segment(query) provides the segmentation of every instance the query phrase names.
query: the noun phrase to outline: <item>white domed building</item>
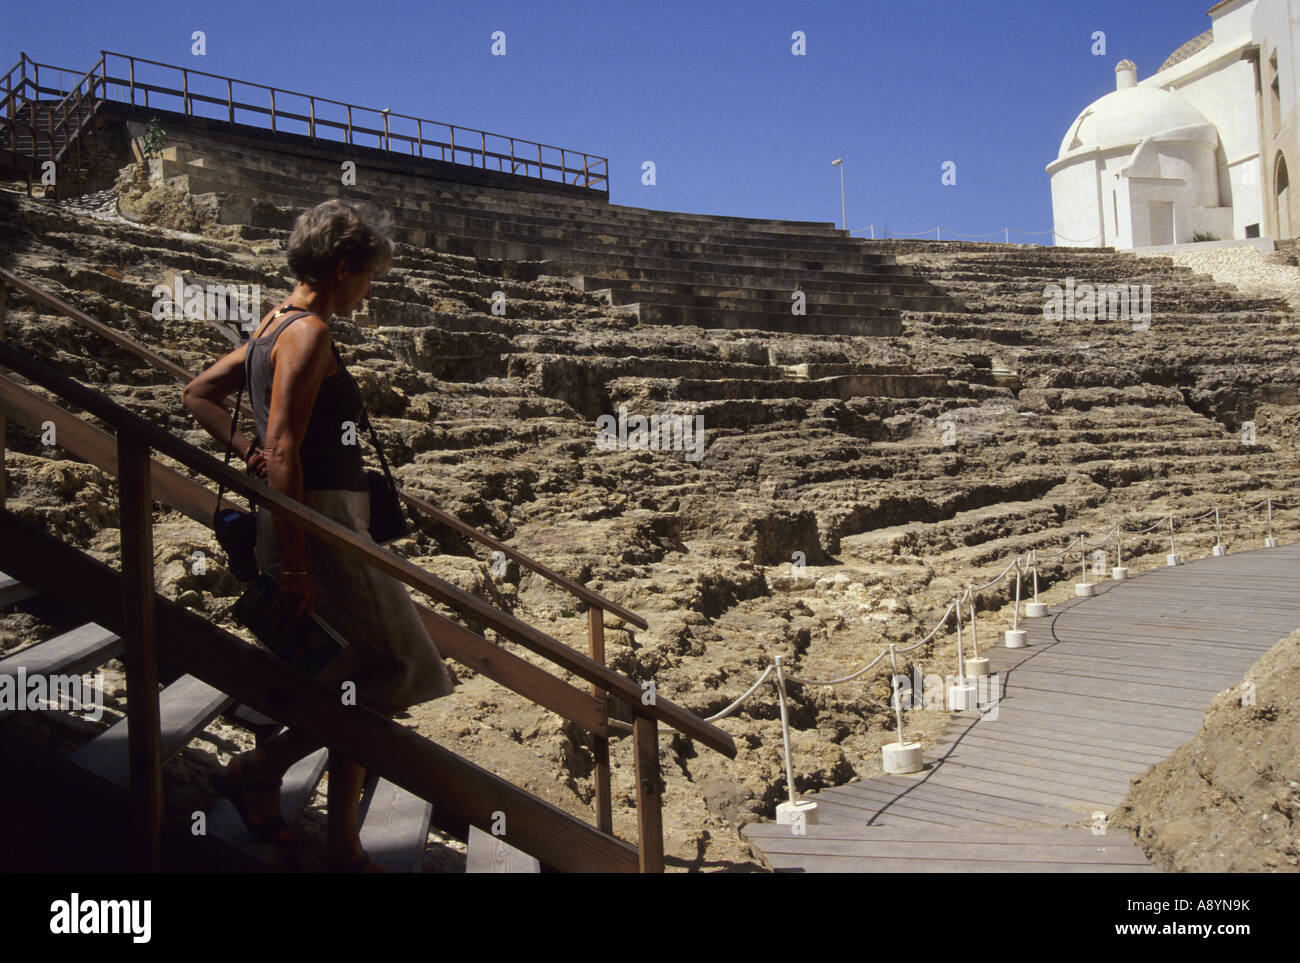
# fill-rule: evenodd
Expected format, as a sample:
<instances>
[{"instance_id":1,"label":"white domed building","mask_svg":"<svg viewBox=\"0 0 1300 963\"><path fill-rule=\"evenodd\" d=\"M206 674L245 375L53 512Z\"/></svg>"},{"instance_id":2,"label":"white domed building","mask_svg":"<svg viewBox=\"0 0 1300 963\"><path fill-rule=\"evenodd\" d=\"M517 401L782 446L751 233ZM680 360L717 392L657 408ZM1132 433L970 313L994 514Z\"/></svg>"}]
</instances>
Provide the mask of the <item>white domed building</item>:
<instances>
[{"instance_id":1,"label":"white domed building","mask_svg":"<svg viewBox=\"0 0 1300 963\"><path fill-rule=\"evenodd\" d=\"M1212 240L1294 237L1300 230L1300 203L1293 214L1289 188L1289 161L1300 160L1295 52L1300 35L1300 0L1226 0L1209 10L1213 28L1178 48L1154 75L1139 83L1135 64L1125 59L1116 67L1117 87L1084 110L1065 133L1056 161L1049 165L1057 245L1110 246L1124 249Z\"/></svg>"}]
</instances>

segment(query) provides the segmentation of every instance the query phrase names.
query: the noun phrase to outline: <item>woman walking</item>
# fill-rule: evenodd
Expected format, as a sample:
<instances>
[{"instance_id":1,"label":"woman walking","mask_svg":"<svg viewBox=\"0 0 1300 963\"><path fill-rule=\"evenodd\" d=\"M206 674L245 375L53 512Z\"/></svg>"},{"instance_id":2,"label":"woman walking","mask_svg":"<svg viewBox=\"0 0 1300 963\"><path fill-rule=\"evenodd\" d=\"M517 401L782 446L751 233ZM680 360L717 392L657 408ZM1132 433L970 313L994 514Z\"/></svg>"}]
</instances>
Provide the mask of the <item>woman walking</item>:
<instances>
[{"instance_id":1,"label":"woman walking","mask_svg":"<svg viewBox=\"0 0 1300 963\"><path fill-rule=\"evenodd\" d=\"M288 265L297 283L289 297L269 314L247 343L219 360L185 387L184 405L224 445L235 430L233 449L273 488L368 538L370 495L356 435L363 405L332 342L328 321L334 316L350 316L371 293L371 281L392 266L392 241L351 205L332 199L299 216L288 244ZM259 569L277 579L280 590L272 609L272 619L285 626L313 608L350 643L322 672L317 680L334 689L351 682L361 704L390 717L410 706L451 693L452 682L403 583L261 509L256 548ZM222 787L250 829L262 840L288 841L292 833L280 810L279 788L287 768L322 745L308 733L292 729L235 758L223 774ZM361 848L357 813L365 770L331 750L328 792L327 864L340 871L381 871ZM262 449L236 430L224 402L238 388L248 359L248 393Z\"/></svg>"}]
</instances>

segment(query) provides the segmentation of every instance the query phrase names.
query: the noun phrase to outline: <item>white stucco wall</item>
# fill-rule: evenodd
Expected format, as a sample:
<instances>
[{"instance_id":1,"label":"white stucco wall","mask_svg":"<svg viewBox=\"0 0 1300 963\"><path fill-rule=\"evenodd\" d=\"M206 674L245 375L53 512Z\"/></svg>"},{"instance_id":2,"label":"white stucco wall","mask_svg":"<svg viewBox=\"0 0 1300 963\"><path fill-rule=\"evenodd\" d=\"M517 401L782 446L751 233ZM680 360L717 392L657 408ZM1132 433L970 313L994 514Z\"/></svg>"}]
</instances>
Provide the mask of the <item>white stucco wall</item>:
<instances>
[{"instance_id":1,"label":"white stucco wall","mask_svg":"<svg viewBox=\"0 0 1300 963\"><path fill-rule=\"evenodd\" d=\"M1240 2L1224 6L1212 14L1215 45L1223 46L1253 38L1253 22L1260 0L1240 0ZM1289 0L1281 0L1285 4Z\"/></svg>"},{"instance_id":2,"label":"white stucco wall","mask_svg":"<svg viewBox=\"0 0 1300 963\"><path fill-rule=\"evenodd\" d=\"M1259 156L1252 156L1230 167L1227 171L1230 181L1228 197L1232 202L1233 214L1232 238L1245 238L1246 227L1257 223L1261 237L1269 234L1265 219L1263 175Z\"/></svg>"},{"instance_id":3,"label":"white stucco wall","mask_svg":"<svg viewBox=\"0 0 1300 963\"><path fill-rule=\"evenodd\" d=\"M1097 161L1095 157L1085 157L1060 168L1051 177L1054 223L1057 234L1055 243L1064 246L1098 246L1111 242L1096 239L1102 232L1099 218Z\"/></svg>"}]
</instances>

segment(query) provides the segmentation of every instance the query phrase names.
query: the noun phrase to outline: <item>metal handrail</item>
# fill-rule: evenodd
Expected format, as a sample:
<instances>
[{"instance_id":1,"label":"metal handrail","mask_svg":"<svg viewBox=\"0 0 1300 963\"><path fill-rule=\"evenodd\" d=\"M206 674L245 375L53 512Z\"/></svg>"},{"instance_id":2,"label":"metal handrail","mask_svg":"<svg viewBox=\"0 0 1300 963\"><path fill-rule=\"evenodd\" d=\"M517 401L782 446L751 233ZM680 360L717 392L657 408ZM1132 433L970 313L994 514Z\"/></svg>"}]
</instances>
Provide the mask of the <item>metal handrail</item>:
<instances>
[{"instance_id":1,"label":"metal handrail","mask_svg":"<svg viewBox=\"0 0 1300 963\"><path fill-rule=\"evenodd\" d=\"M195 104L226 106L228 121L236 124L236 110L270 118L269 130L279 133L285 120L306 124L308 138L356 144L358 137L376 137L376 150L424 159L429 147L429 157L460 165L460 155L468 155L468 166L486 170L495 159L498 172L511 174L546 181L548 172L555 172L564 184L592 188L608 184L608 158L503 134L358 105L204 71L103 50L99 61L69 89L41 85L40 68L70 74L74 71L35 61L23 54L6 76L4 104L9 107L16 101L36 105L43 93L62 95L59 104L40 107L49 119L46 132L53 154L65 149L76 139L85 101L96 97L137 106L137 93L143 93L143 107L150 108L149 93L181 98L184 115L196 117ZM181 89L136 79L136 63L180 72ZM238 101L233 97L235 84L268 92L269 106ZM225 83L225 98L189 89L191 75ZM308 102L308 114L285 110L276 97L298 97ZM341 108L347 113L346 122L317 116L317 105ZM126 76L109 75L108 57L126 61ZM379 117L383 126L370 126L354 122L354 111ZM415 124L415 135L392 130L392 120L404 120ZM446 140L425 137L425 124L444 129ZM502 142L502 149L489 149L488 136ZM317 130L341 132L340 138L323 136ZM521 153L536 148L536 159ZM16 87L11 80L15 70L19 74ZM19 108L13 107L8 114L11 121ZM125 94L114 92L113 87L124 88ZM10 147L16 146L11 128ZM460 144L456 140L457 132L463 133Z\"/></svg>"},{"instance_id":2,"label":"metal handrail","mask_svg":"<svg viewBox=\"0 0 1300 963\"><path fill-rule=\"evenodd\" d=\"M522 165L526 176L546 180L546 171L556 171L567 185L570 173L588 187L608 182L608 158L503 134L441 122L389 110L370 108L329 98L110 51L101 51L102 76L99 82L104 98L137 106L137 91L144 92L144 107L149 107L149 92L182 98L183 113L193 117L195 102L226 107L232 123L236 109L270 117L270 130L279 132L282 119L306 123L310 139L334 139L319 137L317 128L342 131L344 143L355 144L358 135L376 137L376 149L425 158L424 147L437 148L443 161L458 163L457 154L466 153L470 158L469 166L487 169L488 162L495 159L501 172L509 160L512 174ZM139 80L135 75L137 63L181 72L181 90ZM226 88L224 99L189 89L191 76L220 81ZM245 103L234 99L233 87L237 84L269 93L269 105ZM299 97L308 102L308 114L286 111L276 97ZM342 108L349 116L346 122L317 117L316 105ZM362 126L350 120L354 111L370 114L381 119L378 126ZM415 136L392 131L392 120L404 120L415 124ZM127 76L109 75L109 57L126 61ZM447 133L447 140L429 140L424 135L424 125L443 128ZM509 144L509 152L489 150L485 140L490 136ZM537 150L537 159L517 155L516 144L530 152ZM543 150L559 153L559 164L544 158ZM580 167L568 165L570 156L583 158ZM114 86L127 89L125 97L110 90ZM456 132L471 135L457 144ZM406 151L394 149L393 142L406 145Z\"/></svg>"}]
</instances>

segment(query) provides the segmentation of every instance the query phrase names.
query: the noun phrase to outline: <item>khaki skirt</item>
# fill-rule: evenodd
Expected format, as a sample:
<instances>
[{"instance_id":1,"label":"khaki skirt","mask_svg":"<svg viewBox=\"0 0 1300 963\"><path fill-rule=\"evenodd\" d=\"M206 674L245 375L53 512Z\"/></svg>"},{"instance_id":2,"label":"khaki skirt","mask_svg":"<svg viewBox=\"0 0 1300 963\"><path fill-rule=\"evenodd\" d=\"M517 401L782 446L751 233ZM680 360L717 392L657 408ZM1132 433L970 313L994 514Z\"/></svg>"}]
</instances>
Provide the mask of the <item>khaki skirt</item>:
<instances>
[{"instance_id":1,"label":"khaki skirt","mask_svg":"<svg viewBox=\"0 0 1300 963\"><path fill-rule=\"evenodd\" d=\"M436 646L428 635L407 587L384 572L308 534L306 541L309 574L317 594L313 610L347 640L348 646L317 678L333 689L348 681L355 684L358 700L387 715L451 693L454 686ZM305 491L303 504L369 539L369 492L322 489ZM260 570L279 580L280 554L271 512L260 508L255 553Z\"/></svg>"}]
</instances>

